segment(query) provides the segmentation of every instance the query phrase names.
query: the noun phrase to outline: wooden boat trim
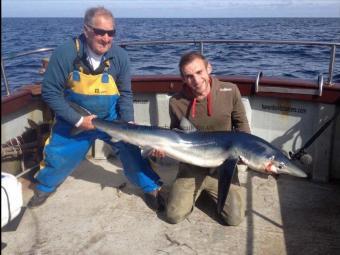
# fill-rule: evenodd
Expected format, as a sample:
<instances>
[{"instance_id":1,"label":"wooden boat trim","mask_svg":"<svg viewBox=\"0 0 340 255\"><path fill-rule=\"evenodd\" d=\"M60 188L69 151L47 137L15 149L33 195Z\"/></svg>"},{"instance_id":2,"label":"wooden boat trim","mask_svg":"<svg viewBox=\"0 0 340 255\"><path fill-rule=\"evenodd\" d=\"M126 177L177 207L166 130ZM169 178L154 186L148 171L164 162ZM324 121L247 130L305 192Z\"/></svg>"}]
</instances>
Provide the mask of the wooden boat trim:
<instances>
[{"instance_id":1,"label":"wooden boat trim","mask_svg":"<svg viewBox=\"0 0 340 255\"><path fill-rule=\"evenodd\" d=\"M254 86L256 81L256 77L229 75L231 76L218 76L219 80L235 83L239 88L242 96L260 96L291 99L296 100L310 101L331 104L340 104L340 84L338 83L331 85L325 85L321 96L308 94L285 93L271 92L259 92L255 93ZM183 83L180 76L172 75L147 75L143 76L134 76L132 79L132 88L134 93L167 93L171 94L179 91L183 85ZM2 98L2 108L1 112L3 116L23 108L32 103L32 101L40 101L41 89L40 84L34 84L25 86L11 95ZM293 91L297 89L308 91L313 90L318 91L318 85L316 82L298 79L285 79L274 77L263 77L261 80L261 86L271 88L282 88Z\"/></svg>"},{"instance_id":2,"label":"wooden boat trim","mask_svg":"<svg viewBox=\"0 0 340 255\"><path fill-rule=\"evenodd\" d=\"M39 92L36 85L33 85L36 87L32 87L32 85L28 85L25 89L22 89L17 91L9 96L5 97L2 98L1 106L2 104L1 111L2 117L26 108L27 107L32 107L32 103L34 106L38 107L38 105L42 103L41 96L40 98L41 92L40 85L39 88Z\"/></svg>"}]
</instances>

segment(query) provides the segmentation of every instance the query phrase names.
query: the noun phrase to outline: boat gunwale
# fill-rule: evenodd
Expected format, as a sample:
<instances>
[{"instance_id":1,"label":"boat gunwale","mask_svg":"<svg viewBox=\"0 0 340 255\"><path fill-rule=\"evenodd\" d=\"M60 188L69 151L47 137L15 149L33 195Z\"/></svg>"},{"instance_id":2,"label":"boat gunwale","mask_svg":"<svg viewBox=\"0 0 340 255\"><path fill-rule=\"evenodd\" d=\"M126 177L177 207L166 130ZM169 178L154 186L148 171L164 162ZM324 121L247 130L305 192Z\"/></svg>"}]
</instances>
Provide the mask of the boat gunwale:
<instances>
[{"instance_id":1,"label":"boat gunwale","mask_svg":"<svg viewBox=\"0 0 340 255\"><path fill-rule=\"evenodd\" d=\"M222 81L235 83L238 87L242 96L252 96L269 97L282 98L331 104L339 104L340 100L340 82L333 85L325 85L323 88L323 92L322 96L307 94L301 94L269 92L255 92L254 84L255 84L256 77L230 75L226 75L224 76L216 76ZM132 76L132 87L133 93L160 93L173 94L180 91L183 85L182 78L178 75L148 75L144 76ZM41 84L33 84L31 85L27 85L16 91L10 95L2 97L1 101L2 107L1 114L4 116L14 112L28 105L34 101L41 100ZM274 77L263 77L261 80L261 87L271 86L273 87L293 89L298 88L317 91L318 85L312 81L296 79L285 79Z\"/></svg>"}]
</instances>

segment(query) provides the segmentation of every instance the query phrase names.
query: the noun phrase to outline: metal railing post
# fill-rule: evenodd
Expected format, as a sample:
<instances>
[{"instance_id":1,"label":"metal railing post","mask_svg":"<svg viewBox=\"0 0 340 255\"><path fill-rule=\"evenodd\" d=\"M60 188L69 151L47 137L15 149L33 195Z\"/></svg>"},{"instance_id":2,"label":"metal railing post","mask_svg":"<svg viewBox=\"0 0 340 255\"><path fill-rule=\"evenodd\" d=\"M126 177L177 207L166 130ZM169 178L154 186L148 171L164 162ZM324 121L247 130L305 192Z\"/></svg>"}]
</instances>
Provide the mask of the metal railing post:
<instances>
[{"instance_id":1,"label":"metal railing post","mask_svg":"<svg viewBox=\"0 0 340 255\"><path fill-rule=\"evenodd\" d=\"M200 41L200 53L203 55L204 54L203 41Z\"/></svg>"},{"instance_id":2,"label":"metal railing post","mask_svg":"<svg viewBox=\"0 0 340 255\"><path fill-rule=\"evenodd\" d=\"M1 76L2 76L6 91L8 97L10 94L10 93L8 81L6 76L4 64L2 56L1 59Z\"/></svg>"},{"instance_id":3,"label":"metal railing post","mask_svg":"<svg viewBox=\"0 0 340 255\"><path fill-rule=\"evenodd\" d=\"M327 84L330 85L332 85L333 81L333 75L335 62L336 52L336 45L332 45L330 57L329 69L328 76Z\"/></svg>"}]
</instances>

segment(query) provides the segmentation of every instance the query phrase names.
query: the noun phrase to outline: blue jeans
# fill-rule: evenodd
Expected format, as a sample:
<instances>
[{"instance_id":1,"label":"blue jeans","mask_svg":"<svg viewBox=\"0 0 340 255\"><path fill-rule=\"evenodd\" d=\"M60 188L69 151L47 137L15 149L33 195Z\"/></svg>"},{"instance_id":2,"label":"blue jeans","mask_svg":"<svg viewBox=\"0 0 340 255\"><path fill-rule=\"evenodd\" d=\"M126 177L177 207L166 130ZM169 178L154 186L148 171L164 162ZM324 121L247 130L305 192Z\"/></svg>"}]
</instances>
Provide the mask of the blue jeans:
<instances>
[{"instance_id":1,"label":"blue jeans","mask_svg":"<svg viewBox=\"0 0 340 255\"><path fill-rule=\"evenodd\" d=\"M96 139L100 139L106 142L112 146L114 150L118 150L118 154L123 166L125 176L134 184L145 192L150 192L159 188L160 178L153 170L150 165L148 160L142 157L140 149L136 146L122 142L111 142L111 137L105 133L97 130L85 131L72 137L70 133L73 127L65 121L58 119L52 129L51 135L44 149L44 159L41 163L42 168L37 174L36 178L38 182L36 189L45 192L53 192L73 171L85 157L90 147Z\"/></svg>"}]
</instances>

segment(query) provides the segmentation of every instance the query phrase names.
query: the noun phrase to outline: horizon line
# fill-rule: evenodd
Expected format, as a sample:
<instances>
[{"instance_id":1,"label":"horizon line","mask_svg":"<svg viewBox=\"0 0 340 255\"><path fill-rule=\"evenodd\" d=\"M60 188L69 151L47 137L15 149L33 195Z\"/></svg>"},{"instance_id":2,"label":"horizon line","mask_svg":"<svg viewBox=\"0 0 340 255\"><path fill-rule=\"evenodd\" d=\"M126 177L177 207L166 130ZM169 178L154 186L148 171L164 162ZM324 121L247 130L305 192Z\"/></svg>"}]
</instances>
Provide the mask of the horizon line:
<instances>
[{"instance_id":1,"label":"horizon line","mask_svg":"<svg viewBox=\"0 0 340 255\"><path fill-rule=\"evenodd\" d=\"M146 19L150 18L155 19L216 19L214 18L219 19L223 18L224 19L245 18L339 18L340 20L340 17L336 16L326 16L328 17L322 16L248 16L241 16L239 17L115 17L116 19L119 18L124 18L128 19L129 18L133 19L135 18ZM83 18L83 16L72 17L70 16L38 16L40 17L32 16L3 16L0 18Z\"/></svg>"}]
</instances>

